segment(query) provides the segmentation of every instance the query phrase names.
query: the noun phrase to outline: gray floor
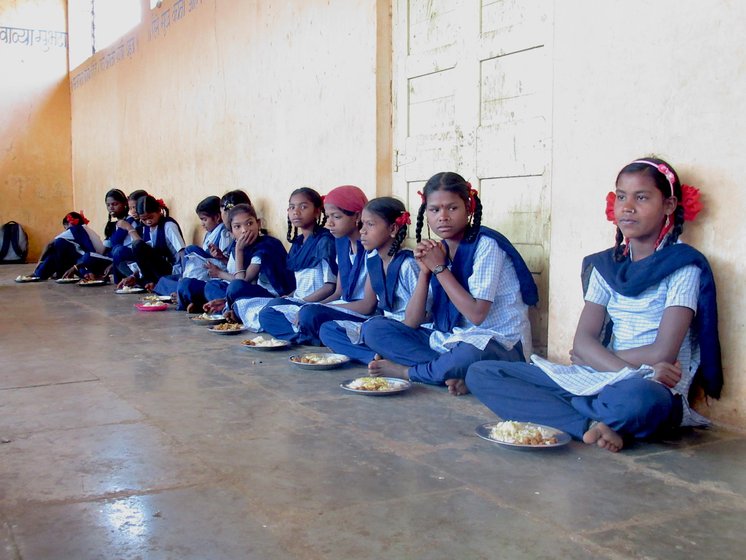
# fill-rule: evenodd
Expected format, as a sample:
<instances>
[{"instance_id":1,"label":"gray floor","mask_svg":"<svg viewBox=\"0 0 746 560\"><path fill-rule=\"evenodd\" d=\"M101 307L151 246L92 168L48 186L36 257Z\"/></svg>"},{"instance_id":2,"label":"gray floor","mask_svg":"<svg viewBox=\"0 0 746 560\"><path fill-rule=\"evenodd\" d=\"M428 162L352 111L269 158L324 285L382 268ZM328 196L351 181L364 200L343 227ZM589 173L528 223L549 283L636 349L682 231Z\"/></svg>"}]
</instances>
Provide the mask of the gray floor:
<instances>
[{"instance_id":1,"label":"gray floor","mask_svg":"<svg viewBox=\"0 0 746 560\"><path fill-rule=\"evenodd\" d=\"M472 397L452 398L439 388L420 386L398 397L372 398L341 391L339 382L364 373L362 366L319 372L301 371L286 362L291 352L257 353L241 348L240 337L218 336L192 324L179 312L141 313L132 307L138 296L113 295L111 287L90 288L52 283L16 285L12 278L31 267L0 266L0 297L3 304L0 353L0 559L49 559L438 558L742 558L746 542L746 436L719 430L697 431L670 442L637 446L615 455L574 442L560 450L513 451L474 437L474 427L494 417Z\"/></svg>"}]
</instances>

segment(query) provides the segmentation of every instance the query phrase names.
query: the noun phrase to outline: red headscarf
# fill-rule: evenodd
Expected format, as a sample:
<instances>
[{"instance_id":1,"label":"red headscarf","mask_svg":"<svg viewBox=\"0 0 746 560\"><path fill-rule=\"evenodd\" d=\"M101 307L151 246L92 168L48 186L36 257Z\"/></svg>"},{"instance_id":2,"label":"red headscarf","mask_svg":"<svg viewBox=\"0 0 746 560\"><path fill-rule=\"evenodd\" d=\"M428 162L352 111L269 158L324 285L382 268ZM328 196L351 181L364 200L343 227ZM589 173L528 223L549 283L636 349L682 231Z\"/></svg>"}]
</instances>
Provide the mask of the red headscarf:
<instances>
[{"instance_id":1,"label":"red headscarf","mask_svg":"<svg viewBox=\"0 0 746 560\"><path fill-rule=\"evenodd\" d=\"M358 187L350 185L345 185L332 189L324 198L324 203L333 205L349 212L361 212L368 201L364 192Z\"/></svg>"}]
</instances>

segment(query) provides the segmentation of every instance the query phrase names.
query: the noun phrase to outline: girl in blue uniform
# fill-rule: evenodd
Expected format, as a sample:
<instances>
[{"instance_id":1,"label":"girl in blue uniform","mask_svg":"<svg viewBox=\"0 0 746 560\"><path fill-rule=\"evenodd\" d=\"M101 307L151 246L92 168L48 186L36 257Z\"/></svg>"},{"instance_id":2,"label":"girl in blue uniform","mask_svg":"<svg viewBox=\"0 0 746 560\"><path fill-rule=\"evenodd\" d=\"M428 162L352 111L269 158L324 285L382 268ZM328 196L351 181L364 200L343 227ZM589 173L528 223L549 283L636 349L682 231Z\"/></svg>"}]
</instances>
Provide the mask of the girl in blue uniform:
<instances>
[{"instance_id":1,"label":"girl in blue uniform","mask_svg":"<svg viewBox=\"0 0 746 560\"><path fill-rule=\"evenodd\" d=\"M294 275L287 269L287 252L282 242L262 229L254 207L244 204L238 204L230 210L229 215L232 231L236 244L234 249L236 271L232 274L233 278L226 290L225 297L209 301L204 307L209 312L224 311L230 319L238 319L246 325L255 330L259 329L257 315L259 310L266 302L275 297L287 295L295 289ZM224 278L227 273L220 273L219 277Z\"/></svg>"},{"instance_id":2,"label":"girl in blue uniform","mask_svg":"<svg viewBox=\"0 0 746 560\"><path fill-rule=\"evenodd\" d=\"M175 265L179 264L184 251L185 245L180 228L175 220L169 217L168 209L162 200L157 200L149 194L138 199L136 209L139 218L144 227L142 235L134 226L125 221L120 222L119 227L126 230L132 241L132 254L139 270L139 275L131 275L121 281L117 287L131 286L138 284L147 287L152 288L161 276L172 274Z\"/></svg>"},{"instance_id":3,"label":"girl in blue uniform","mask_svg":"<svg viewBox=\"0 0 746 560\"><path fill-rule=\"evenodd\" d=\"M118 221L127 217L128 213L128 204L127 197L120 189L110 189L105 196L105 201L108 217L104 230L104 237L103 241L104 249L103 255L99 256L91 253L80 261L77 266L79 275L86 280L107 279L112 269L112 264L111 251L112 243L111 239L116 231Z\"/></svg>"},{"instance_id":4,"label":"girl in blue uniform","mask_svg":"<svg viewBox=\"0 0 746 560\"><path fill-rule=\"evenodd\" d=\"M230 210L239 204L251 206L249 196L243 190L235 190L225 193L220 200L220 212L221 220L230 238L230 242L225 249L213 243L208 244L207 250L212 258L204 263L205 270L209 279L205 281L192 279L179 285L177 290L178 298L178 309L185 310L190 313L201 311L207 302L222 302L221 309L224 304L228 286L231 281L235 279L234 275L237 270L236 265L236 241L233 235L230 219Z\"/></svg>"},{"instance_id":5,"label":"girl in blue uniform","mask_svg":"<svg viewBox=\"0 0 746 560\"><path fill-rule=\"evenodd\" d=\"M629 368L636 373L619 381L609 383L595 392L562 388L563 379L532 365L490 361L473 364L465 380L472 391L486 406L505 419L536 422L558 428L581 440L615 452L622 448L625 439L644 439L657 436L681 425L699 425L707 421L689 407L687 397L696 374L707 395L718 398L723 384L717 323L716 291L713 276L706 258L695 249L678 241L685 220L693 219L700 208L697 189L680 183L675 170L663 160L647 157L626 165L617 176L615 193L609 193L607 216L618 225L615 247L588 257L583 261L585 300L570 356L574 365L581 366L590 379Z\"/></svg>"},{"instance_id":6,"label":"girl in blue uniform","mask_svg":"<svg viewBox=\"0 0 746 560\"><path fill-rule=\"evenodd\" d=\"M85 271L79 273L78 266L92 255L103 259L104 246L101 239L96 232L87 226L89 222L81 212L69 212L62 220L64 231L55 237L51 243L46 247L32 276L45 280L53 276L60 278L72 277L77 274L84 275Z\"/></svg>"},{"instance_id":7,"label":"girl in blue uniform","mask_svg":"<svg viewBox=\"0 0 746 560\"><path fill-rule=\"evenodd\" d=\"M407 303L413 294L419 272L412 250L401 249L401 245L406 236L407 226L410 222L409 215L401 201L391 197L381 197L371 200L365 207L362 214L361 242L368 254L366 265L368 272L363 300L346 303L339 306L364 315L371 315L377 310L394 322L404 320ZM335 352L344 354L361 363L369 363L376 355L362 335L362 328L366 323L348 319L325 322L320 329L320 340Z\"/></svg>"},{"instance_id":8,"label":"girl in blue uniform","mask_svg":"<svg viewBox=\"0 0 746 560\"><path fill-rule=\"evenodd\" d=\"M201 246L195 245L190 245L186 247L184 255L184 266L182 276L174 275L164 276L160 278L154 289L155 294L168 295L192 289L200 292L204 292L204 285L209 278L206 263L211 259L214 264L225 271L225 264L220 260L213 258L209 251L211 245L218 247L221 251L227 251L232 241L232 237L222 221L220 205L220 198L216 196L211 196L202 200L197 206L195 210L202 226L206 232ZM190 287L190 280L194 280L196 286Z\"/></svg>"},{"instance_id":9,"label":"girl in blue uniform","mask_svg":"<svg viewBox=\"0 0 746 560\"><path fill-rule=\"evenodd\" d=\"M433 384L446 384L453 395L466 393L463 379L470 364L485 359L524 360L523 347L530 343L530 326L527 307L537 302L537 289L525 262L507 239L497 232L481 225L481 201L469 183L455 172L436 173L425 185L417 222L417 245L415 252L420 272L416 290L407 308L407 318L403 323L382 317L372 319L363 326L363 338L380 359L369 361L370 375L384 375ZM429 226L443 241L421 240L421 233L425 214ZM428 293L432 293L432 316L427 316Z\"/></svg>"},{"instance_id":10,"label":"girl in blue uniform","mask_svg":"<svg viewBox=\"0 0 746 560\"><path fill-rule=\"evenodd\" d=\"M116 228L109 239L111 247L110 252L113 261L112 274L115 282L119 283L123 278L131 275L136 269L136 265L134 265L134 256L132 252L132 244L133 240L126 225L127 224L136 229L142 238L143 232L143 227L139 220L137 212L137 201L148 194L145 190L139 189L131 192L127 198L128 214L116 222Z\"/></svg>"},{"instance_id":11,"label":"girl in blue uniform","mask_svg":"<svg viewBox=\"0 0 746 560\"><path fill-rule=\"evenodd\" d=\"M319 304L308 304L301 307L298 314L298 331L292 340L299 344L322 345L318 334L322 324L334 320L350 320L363 323L368 316L347 309L340 304L363 300L367 275L366 252L360 240L360 232L362 211L368 200L363 191L356 186L344 185L331 190L324 198L324 206L327 219L326 226L335 238L338 273L335 291Z\"/></svg>"},{"instance_id":12,"label":"girl in blue uniform","mask_svg":"<svg viewBox=\"0 0 746 560\"><path fill-rule=\"evenodd\" d=\"M287 262L288 267L295 275L296 288L292 298L278 298L271 300L260 310L258 318L261 329L278 338L299 342L297 323L298 311L306 302L317 302L326 299L334 290L336 285L337 269L335 241L330 231L324 228L326 217L322 198L317 191L309 188L295 189L290 197L287 214L288 228L287 239L291 244Z\"/></svg>"}]
</instances>

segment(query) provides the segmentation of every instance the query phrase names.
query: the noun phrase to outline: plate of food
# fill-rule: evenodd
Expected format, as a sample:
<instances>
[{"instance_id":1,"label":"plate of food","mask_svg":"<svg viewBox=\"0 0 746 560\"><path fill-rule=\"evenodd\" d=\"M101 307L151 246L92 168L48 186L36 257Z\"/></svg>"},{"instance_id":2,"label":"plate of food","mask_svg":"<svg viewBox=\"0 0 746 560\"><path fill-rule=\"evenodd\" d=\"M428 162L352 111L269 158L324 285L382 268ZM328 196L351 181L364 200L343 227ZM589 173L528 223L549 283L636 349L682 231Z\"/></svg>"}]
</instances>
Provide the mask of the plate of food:
<instances>
[{"instance_id":1,"label":"plate of food","mask_svg":"<svg viewBox=\"0 0 746 560\"><path fill-rule=\"evenodd\" d=\"M204 325L215 324L226 322L226 318L221 314L217 313L213 314L203 313L199 315L194 315L190 317L190 320L196 323Z\"/></svg>"},{"instance_id":2,"label":"plate of food","mask_svg":"<svg viewBox=\"0 0 746 560\"><path fill-rule=\"evenodd\" d=\"M268 335L260 335L252 339L246 339L242 341L242 345L253 350L264 351L272 351L285 349L291 345L291 342L275 338Z\"/></svg>"},{"instance_id":3,"label":"plate of food","mask_svg":"<svg viewBox=\"0 0 746 560\"><path fill-rule=\"evenodd\" d=\"M353 392L373 396L382 396L400 393L411 388L412 385L410 381L397 378L387 377L362 377L354 379L349 379L344 381L339 385L344 389Z\"/></svg>"},{"instance_id":4,"label":"plate of food","mask_svg":"<svg viewBox=\"0 0 746 560\"><path fill-rule=\"evenodd\" d=\"M223 335L231 335L238 334L247 330L247 327L240 323L234 323L224 322L226 323L217 324L206 329L216 334Z\"/></svg>"},{"instance_id":5,"label":"plate of food","mask_svg":"<svg viewBox=\"0 0 746 560\"><path fill-rule=\"evenodd\" d=\"M309 353L305 354L290 356L289 361L300 368L312 370L327 370L337 368L349 362L350 358L346 355L333 353Z\"/></svg>"},{"instance_id":6,"label":"plate of food","mask_svg":"<svg viewBox=\"0 0 746 560\"><path fill-rule=\"evenodd\" d=\"M136 286L125 286L116 290L115 289L115 293L120 295L125 294L135 294L142 293L146 291L144 288Z\"/></svg>"},{"instance_id":7,"label":"plate of food","mask_svg":"<svg viewBox=\"0 0 746 560\"><path fill-rule=\"evenodd\" d=\"M141 298L141 301L167 303L172 303L172 300L171 296L159 295L155 294L151 294L145 296Z\"/></svg>"},{"instance_id":8,"label":"plate of food","mask_svg":"<svg viewBox=\"0 0 746 560\"><path fill-rule=\"evenodd\" d=\"M39 277L31 275L20 275L15 278L15 282L19 283L23 283L38 282L44 280L40 277Z\"/></svg>"},{"instance_id":9,"label":"plate of food","mask_svg":"<svg viewBox=\"0 0 746 560\"><path fill-rule=\"evenodd\" d=\"M59 278L54 281L59 284L63 284L76 283L80 281L80 278L76 277L69 277L65 278Z\"/></svg>"},{"instance_id":10,"label":"plate of food","mask_svg":"<svg viewBox=\"0 0 746 560\"><path fill-rule=\"evenodd\" d=\"M133 304L140 311L148 312L163 311L167 310L169 308L168 304L158 301L148 301L146 302Z\"/></svg>"},{"instance_id":11,"label":"plate of food","mask_svg":"<svg viewBox=\"0 0 746 560\"><path fill-rule=\"evenodd\" d=\"M486 440L508 447L513 447L527 449L535 449L554 448L563 446L570 442L571 438L569 434L557 429L542 425L528 422L505 421L482 424L475 429L476 435Z\"/></svg>"},{"instance_id":12,"label":"plate of food","mask_svg":"<svg viewBox=\"0 0 746 560\"><path fill-rule=\"evenodd\" d=\"M78 282L78 285L81 286L87 287L98 286L104 285L108 283L106 280L101 279L87 280L83 279Z\"/></svg>"}]
</instances>

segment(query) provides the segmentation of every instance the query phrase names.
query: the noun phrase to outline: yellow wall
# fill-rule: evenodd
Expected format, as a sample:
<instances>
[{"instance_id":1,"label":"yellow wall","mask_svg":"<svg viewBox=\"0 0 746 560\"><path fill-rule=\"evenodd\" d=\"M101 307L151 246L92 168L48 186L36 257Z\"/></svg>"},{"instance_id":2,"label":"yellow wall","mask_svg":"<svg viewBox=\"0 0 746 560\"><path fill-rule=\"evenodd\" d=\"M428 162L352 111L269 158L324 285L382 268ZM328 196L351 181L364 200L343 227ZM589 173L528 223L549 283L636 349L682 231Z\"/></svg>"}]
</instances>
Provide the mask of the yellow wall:
<instances>
[{"instance_id":1,"label":"yellow wall","mask_svg":"<svg viewBox=\"0 0 746 560\"><path fill-rule=\"evenodd\" d=\"M247 188L275 235L284 236L284 208L290 190L301 185L316 186L322 192L341 183L359 183L370 195L390 192L389 2L382 0L307 0L289 3L251 0L186 0L183 17L174 18L175 0L164 0L162 7L151 12L143 1L144 21L130 35L72 72L72 126L76 205L93 215L97 230L104 226L103 195L108 187L145 188L166 199L189 238L199 234L193 208L202 197L239 187ZM746 4L725 0L657 0L564 0L554 4L552 124L551 243L548 320L550 357L565 361L582 303L578 270L583 256L611 245L614 231L604 218L604 198L621 166L639 155L655 153L671 161L686 182L701 187L706 209L683 236L710 257L718 283L726 382L723 399L702 411L719 421L744 426L746 387L738 365L744 362L743 291L740 282L743 253L739 180L744 175L742 114L746 105L746 44L739 22L746 20Z\"/></svg>"},{"instance_id":2,"label":"yellow wall","mask_svg":"<svg viewBox=\"0 0 746 560\"><path fill-rule=\"evenodd\" d=\"M286 226L284 210L291 190L308 185L323 193L340 184L357 184L373 195L382 166L377 155L377 135L385 142L390 126L377 133L376 97L384 86L376 82L378 6L374 0L305 0L301 2L270 2L255 0L187 0L179 14L175 0L165 0L160 8L151 11L143 1L143 24L122 40L72 71L73 160L76 202L91 214L100 228L106 218L103 197L108 187L116 186L127 192L140 187L164 199L189 239L202 239L194 208L203 197L236 188L246 189L274 235L284 238Z\"/></svg>"},{"instance_id":3,"label":"yellow wall","mask_svg":"<svg viewBox=\"0 0 746 560\"><path fill-rule=\"evenodd\" d=\"M552 211L550 274L549 356L565 360L571 344L576 320L582 306L579 273L582 256L613 245L614 228L604 219L605 194L612 189L618 169L638 156L655 153L672 163L684 182L701 188L705 209L694 223L686 225L683 239L701 250L711 260L719 290L720 329L726 384L721 401L699 407L709 416L742 427L746 416L746 382L742 367L746 360L744 321L746 301L742 280L745 248L743 181L746 174L744 112L746 108L746 38L741 27L746 19L746 3L729 1L667 0L564 1L556 3L555 34Z\"/></svg>"},{"instance_id":4,"label":"yellow wall","mask_svg":"<svg viewBox=\"0 0 746 560\"><path fill-rule=\"evenodd\" d=\"M13 220L21 223L29 235L30 249L29 260L37 258L43 246L62 229L61 220L72 207L71 151L70 146L70 101L65 42L66 20L64 0L0 0L0 74L2 82L0 89L0 224ZM47 31L57 32L51 36Z\"/></svg>"}]
</instances>

